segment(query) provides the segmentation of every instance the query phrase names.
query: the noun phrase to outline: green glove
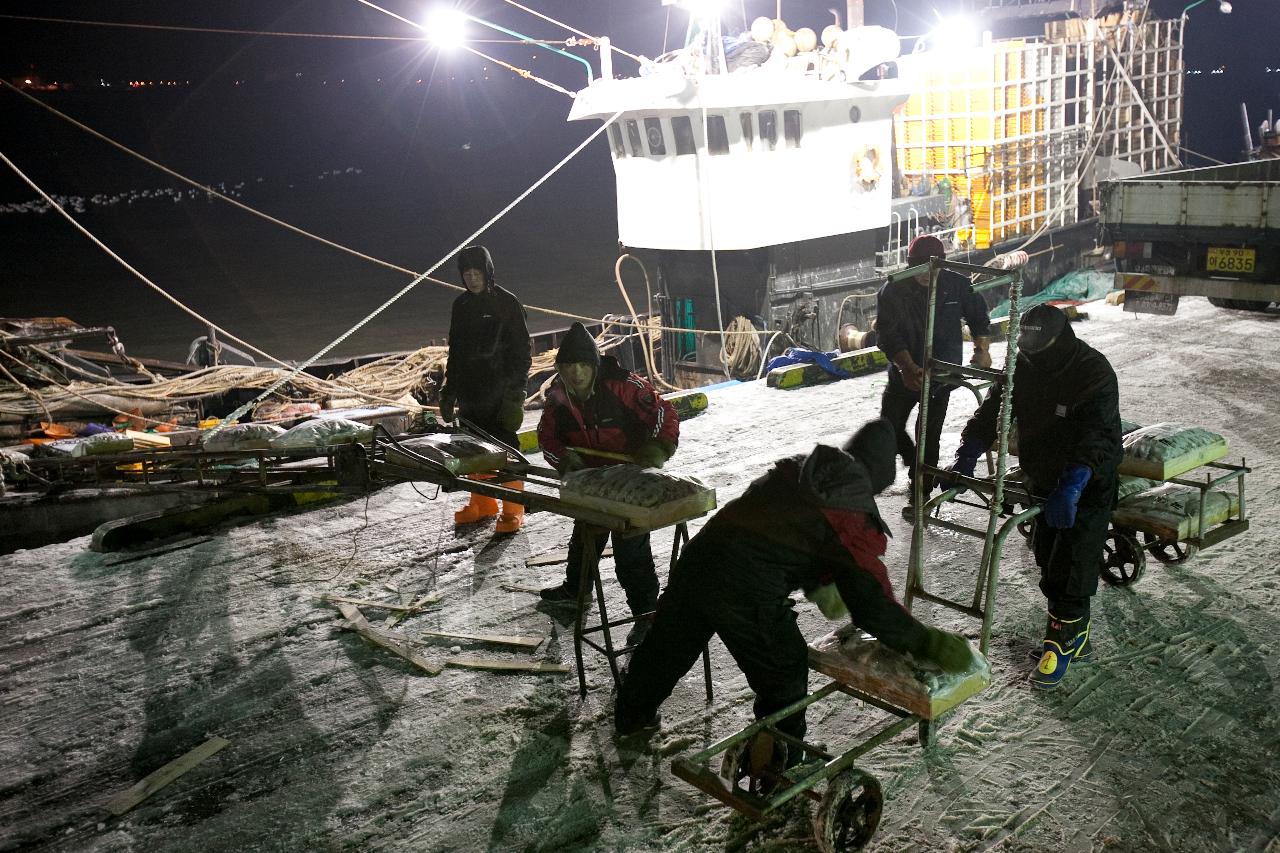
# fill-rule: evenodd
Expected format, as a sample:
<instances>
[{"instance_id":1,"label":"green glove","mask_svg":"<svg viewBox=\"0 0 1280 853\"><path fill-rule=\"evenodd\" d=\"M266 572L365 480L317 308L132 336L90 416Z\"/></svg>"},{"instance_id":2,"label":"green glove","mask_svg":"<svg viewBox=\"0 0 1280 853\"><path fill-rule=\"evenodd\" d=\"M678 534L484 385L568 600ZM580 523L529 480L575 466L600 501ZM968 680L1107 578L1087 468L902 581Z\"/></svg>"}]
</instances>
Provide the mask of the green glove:
<instances>
[{"instance_id":1,"label":"green glove","mask_svg":"<svg viewBox=\"0 0 1280 853\"><path fill-rule=\"evenodd\" d=\"M834 583L830 583L805 592L806 598L816 604L824 616L830 620L837 620L848 616L848 610Z\"/></svg>"},{"instance_id":2,"label":"green glove","mask_svg":"<svg viewBox=\"0 0 1280 853\"><path fill-rule=\"evenodd\" d=\"M630 455L637 464L645 468L661 468L669 458L670 454L658 441L648 441L641 445L634 451Z\"/></svg>"},{"instance_id":3,"label":"green glove","mask_svg":"<svg viewBox=\"0 0 1280 853\"><path fill-rule=\"evenodd\" d=\"M567 450L560 458L559 470L561 474L565 474L586 468L586 464L579 454L571 450Z\"/></svg>"},{"instance_id":4,"label":"green glove","mask_svg":"<svg viewBox=\"0 0 1280 853\"><path fill-rule=\"evenodd\" d=\"M513 388L504 393L501 404L498 411L497 418L498 425L511 432L517 432L523 424L525 395L522 388Z\"/></svg>"},{"instance_id":5,"label":"green glove","mask_svg":"<svg viewBox=\"0 0 1280 853\"><path fill-rule=\"evenodd\" d=\"M927 637L921 656L935 663L946 672L959 673L967 671L973 664L973 652L966 639L959 635L932 628L926 628Z\"/></svg>"}]
</instances>

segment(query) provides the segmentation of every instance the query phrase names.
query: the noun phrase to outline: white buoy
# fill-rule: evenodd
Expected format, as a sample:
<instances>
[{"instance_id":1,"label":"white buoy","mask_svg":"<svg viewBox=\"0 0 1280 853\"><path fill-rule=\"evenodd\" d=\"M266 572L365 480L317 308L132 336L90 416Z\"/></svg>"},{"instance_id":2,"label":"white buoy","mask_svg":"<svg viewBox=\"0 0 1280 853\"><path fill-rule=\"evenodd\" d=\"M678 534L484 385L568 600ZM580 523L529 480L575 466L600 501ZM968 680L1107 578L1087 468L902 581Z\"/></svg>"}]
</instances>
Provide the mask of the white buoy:
<instances>
[{"instance_id":1,"label":"white buoy","mask_svg":"<svg viewBox=\"0 0 1280 853\"><path fill-rule=\"evenodd\" d=\"M832 24L825 27L821 34L821 40L823 45L829 48L834 48L837 42L843 34L843 30L839 26Z\"/></svg>"},{"instance_id":2,"label":"white buoy","mask_svg":"<svg viewBox=\"0 0 1280 853\"><path fill-rule=\"evenodd\" d=\"M817 35L811 28L803 27L795 32L794 39L798 52L808 52L814 50L817 45Z\"/></svg>"},{"instance_id":3,"label":"white buoy","mask_svg":"<svg viewBox=\"0 0 1280 853\"><path fill-rule=\"evenodd\" d=\"M772 20L766 17L762 16L755 19L752 23L750 29L750 35L754 41L762 43L770 43L774 32L774 25Z\"/></svg>"}]
</instances>

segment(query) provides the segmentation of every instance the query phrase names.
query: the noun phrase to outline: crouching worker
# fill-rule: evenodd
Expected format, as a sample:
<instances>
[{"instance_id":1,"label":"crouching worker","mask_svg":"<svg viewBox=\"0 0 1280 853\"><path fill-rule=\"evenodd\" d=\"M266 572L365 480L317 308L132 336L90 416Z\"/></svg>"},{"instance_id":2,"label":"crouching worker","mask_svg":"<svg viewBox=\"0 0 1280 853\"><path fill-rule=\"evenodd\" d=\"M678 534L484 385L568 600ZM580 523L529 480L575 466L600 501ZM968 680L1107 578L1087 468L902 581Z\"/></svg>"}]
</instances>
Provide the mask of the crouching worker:
<instances>
[{"instance_id":1,"label":"crouching worker","mask_svg":"<svg viewBox=\"0 0 1280 853\"><path fill-rule=\"evenodd\" d=\"M672 572L648 637L634 652L617 697L615 724L618 734L630 734L656 724L658 708L695 661L712 635L717 633L745 675L756 696L754 711L758 719L796 702L807 694L807 645L797 626L791 593L802 588L830 619L847 616L890 648L932 661L951 673L967 670L973 655L964 638L922 625L895 600L886 569L880 560L886 549L888 532L873 497L894 481L896 440L892 423L880 418L863 426L841 449L819 445L808 454L783 459L736 498L721 508L687 545ZM778 724L778 729L799 738L805 734L803 710Z\"/></svg>"},{"instance_id":2,"label":"crouching worker","mask_svg":"<svg viewBox=\"0 0 1280 853\"><path fill-rule=\"evenodd\" d=\"M649 381L621 367L612 356L601 357L593 338L581 323L572 324L556 354L557 377L551 384L538 428L539 441L545 460L562 474L589 467L601 467L629 460L644 467L661 468L677 448L679 432L678 417L673 405L660 397ZM660 591L648 533L628 537L612 536L615 570L633 616L653 611ZM584 542L582 523L575 523L568 550L567 573L563 584L540 591L543 601L576 602L579 590ZM598 559L608 537L597 537ZM639 638L635 628L629 642Z\"/></svg>"},{"instance_id":3,"label":"crouching worker","mask_svg":"<svg viewBox=\"0 0 1280 853\"><path fill-rule=\"evenodd\" d=\"M1041 572L1040 587L1048 602L1048 618L1039 663L1030 675L1031 686L1049 690L1059 684L1073 662L1084 663L1093 657L1090 636L1090 600L1097 590L1106 537L1117 496L1119 464L1123 456L1117 378L1106 357L1076 337L1063 310L1043 303L1022 314L1012 396L1013 414L1018 430L1019 463L1031 493L1047 496L1041 515L1035 519L1031 548ZM995 441L1001 394L991 393L965 426L952 470L971 477L981 454Z\"/></svg>"}]
</instances>

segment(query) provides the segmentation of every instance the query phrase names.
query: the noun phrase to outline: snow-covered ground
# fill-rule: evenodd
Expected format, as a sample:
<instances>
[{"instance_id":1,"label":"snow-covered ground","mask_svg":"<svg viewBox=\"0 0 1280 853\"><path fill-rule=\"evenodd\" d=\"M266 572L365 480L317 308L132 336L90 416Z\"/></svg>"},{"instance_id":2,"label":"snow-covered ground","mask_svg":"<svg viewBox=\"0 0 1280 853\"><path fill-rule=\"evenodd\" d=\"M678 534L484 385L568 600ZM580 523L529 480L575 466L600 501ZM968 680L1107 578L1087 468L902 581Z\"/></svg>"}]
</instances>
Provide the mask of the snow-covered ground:
<instances>
[{"instance_id":1,"label":"snow-covered ground","mask_svg":"<svg viewBox=\"0 0 1280 853\"><path fill-rule=\"evenodd\" d=\"M611 730L612 684L603 657L588 655L588 696L580 700L574 675L493 674L452 668L433 678L335 626L337 613L311 596L325 590L376 599L438 590L441 603L399 629L549 636L538 657L573 664L571 628L535 608L535 596L502 587L552 584L563 567L526 568L525 558L564 548L570 523L548 514L531 515L523 534L494 540L490 528L454 533L450 516L464 498L404 484L356 501L234 528L188 550L111 566L118 556L91 553L84 539L0 558L6 596L0 612L0 849L183 851L254 850L811 850L808 805L798 805L759 825L725 808L670 774L671 758L700 749L749 722L752 694L722 646L712 643L716 700L706 706L698 667L665 706L663 727L644 750L615 742ZM936 747L922 751L911 730L858 761L884 785L885 811L872 850L1280 850L1280 664L1275 652L1280 628L1280 474L1274 465L1280 438L1280 313L1229 312L1186 298L1176 317L1137 317L1095 302L1076 332L1109 356L1119 375L1124 416L1140 423L1181 420L1223 433L1256 470L1248 478L1249 531L1173 568L1153 562L1133 588L1102 588L1093 607L1097 662L1072 672L1059 692L1034 694L1024 682L1045 619L1036 570L1021 542L1011 542L1002 569L992 647L993 684L944 723ZM671 469L703 477L726 502L777 457L843 438L877 411L882 374L791 392L747 384L712 392L710 410L687 423ZM231 745L118 820L102 811L107 799L214 734ZM860 741L885 715L844 699L811 710L810 734L835 749ZM980 553L977 541L930 532L933 587L962 596ZM901 591L910 536L899 515L907 484L902 476L880 503L896 532L887 562ZM977 637L976 621L922 604L922 619ZM948 455L971 404L954 396L943 446ZM814 639L832 628L813 606L800 603L801 626ZM611 604L621 610L622 594L605 568ZM656 553L669 548L670 530L654 536Z\"/></svg>"}]
</instances>

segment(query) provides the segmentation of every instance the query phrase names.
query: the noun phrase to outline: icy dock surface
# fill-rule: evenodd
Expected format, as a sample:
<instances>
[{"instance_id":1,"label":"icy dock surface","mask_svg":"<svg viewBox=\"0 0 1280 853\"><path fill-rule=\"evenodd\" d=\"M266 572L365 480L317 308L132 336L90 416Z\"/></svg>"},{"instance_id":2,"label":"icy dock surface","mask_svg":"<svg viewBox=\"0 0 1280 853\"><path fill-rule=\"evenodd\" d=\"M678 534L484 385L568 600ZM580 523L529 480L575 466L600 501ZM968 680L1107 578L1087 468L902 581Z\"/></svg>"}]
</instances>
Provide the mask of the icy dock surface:
<instances>
[{"instance_id":1,"label":"icy dock surface","mask_svg":"<svg viewBox=\"0 0 1280 853\"><path fill-rule=\"evenodd\" d=\"M536 597L501 585L542 586L559 580L563 567L525 568L525 558L565 548L570 523L547 514L530 515L521 535L493 540L490 526L455 534L450 517L465 498L403 485L373 495L360 500L233 529L189 550L108 566L119 557L88 552L86 539L0 558L0 850L127 851L813 850L806 804L756 825L670 775L670 761L737 730L750 719L750 691L722 645L712 643L717 700L703 705L700 666L675 690L648 750L620 748L611 737L612 684L603 658L588 654L589 694L580 701L575 676L490 673L450 668L434 679L336 626L338 612L309 593L330 592L381 600L436 591L444 598L398 630L549 636L536 657L572 664L571 629L534 608ZM1102 588L1094 604L1095 663L1072 671L1057 693L1033 694L1024 681L1045 620L1034 566L1021 542L1008 543L990 656L994 683L944 722L937 747L924 754L909 731L859 761L885 786L885 812L871 849L883 851L1276 850L1280 845L1280 570L1280 404L1280 313L1230 312L1187 297L1175 317L1134 316L1095 302L1076 333L1109 356L1119 375L1125 417L1145 424L1176 420L1219 432L1257 468L1247 481L1252 530L1173 568L1150 561L1144 578L1132 589ZM884 374L797 391L773 391L756 382L711 393L711 410L686 424L670 470L699 476L726 502L776 457L843 438L877 410ZM102 810L111 797L215 734L232 744L118 820ZM979 551L977 541L931 532L931 589L967 598ZM834 699L810 710L810 736L836 750L854 744L883 715ZM902 475L880 504L895 533L887 563L900 594L910 537L900 514L907 486ZM973 402L960 390L953 397L942 453L948 459ZM975 637L979 626L967 617L921 605L922 619ZM835 627L802 601L799 622L811 640ZM614 613L626 607L606 560L606 586ZM463 653L516 657L497 648L467 644ZM655 554L671 547L668 530L654 537ZM436 660L451 654L445 644L425 651ZM375 626L387 613L364 609Z\"/></svg>"}]
</instances>

